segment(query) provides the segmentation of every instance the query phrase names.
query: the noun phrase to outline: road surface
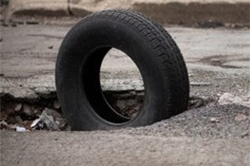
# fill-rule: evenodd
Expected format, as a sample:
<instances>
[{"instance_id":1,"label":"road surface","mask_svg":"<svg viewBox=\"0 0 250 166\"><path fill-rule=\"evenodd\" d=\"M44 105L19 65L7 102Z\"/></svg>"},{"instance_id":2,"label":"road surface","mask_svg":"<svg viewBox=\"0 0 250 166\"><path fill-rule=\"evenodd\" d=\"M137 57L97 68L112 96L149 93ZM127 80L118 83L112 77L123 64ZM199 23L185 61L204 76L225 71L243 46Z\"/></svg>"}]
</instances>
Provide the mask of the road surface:
<instances>
[{"instance_id":1,"label":"road surface","mask_svg":"<svg viewBox=\"0 0 250 166\"><path fill-rule=\"evenodd\" d=\"M1 165L5 166L18 165L83 165L91 166L98 165L199 165L222 165L247 166L250 162L250 108L240 102L233 104L223 105L213 102L198 108L191 109L179 115L145 127L133 128L111 131L77 132L56 132L40 131L21 133L10 131L1 131ZM188 67L191 85L191 96L196 96L204 98L211 98L216 101L226 92L241 98L249 96L250 29L227 29L223 28L213 29L199 29L176 27L165 27L176 41L182 52ZM15 27L1 27L1 68L0 79L2 96L7 94L16 99L23 99L27 101L37 98L41 95L55 92L54 77L54 72L56 57L60 44L72 24L55 23L45 24L40 24L35 25L19 24ZM119 90L118 83L123 84L126 80L138 80L138 72L125 56L114 51L107 60L103 67L105 79L116 78L118 82L107 81L105 89ZM138 88L140 82L134 81L134 89ZM250 103L247 99L244 103Z\"/></svg>"}]
</instances>

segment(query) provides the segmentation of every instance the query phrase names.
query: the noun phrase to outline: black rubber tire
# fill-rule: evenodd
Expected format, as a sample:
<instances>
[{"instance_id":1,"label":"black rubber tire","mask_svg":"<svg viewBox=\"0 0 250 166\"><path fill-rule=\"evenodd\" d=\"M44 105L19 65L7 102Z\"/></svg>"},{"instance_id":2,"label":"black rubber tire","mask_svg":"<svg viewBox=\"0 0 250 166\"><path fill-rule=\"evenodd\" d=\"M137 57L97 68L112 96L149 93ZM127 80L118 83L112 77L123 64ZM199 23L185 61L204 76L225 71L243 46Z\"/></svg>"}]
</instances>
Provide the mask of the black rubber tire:
<instances>
[{"instance_id":1,"label":"black rubber tire","mask_svg":"<svg viewBox=\"0 0 250 166\"><path fill-rule=\"evenodd\" d=\"M158 24L151 21L141 14L135 12L120 10L108 10L89 15L71 29L62 43L59 51L56 66L56 81L57 93L62 109L66 116L73 130L83 130L114 129L124 127L131 127L148 125L160 120L168 118L187 109L189 93L189 84L187 70L182 56L176 44L167 32ZM104 98L100 84L99 76L101 64L104 57L111 48L115 48L124 52L135 62L141 73L144 82L145 92L144 102L139 114L134 118L130 120L118 114L111 109Z\"/></svg>"}]
</instances>

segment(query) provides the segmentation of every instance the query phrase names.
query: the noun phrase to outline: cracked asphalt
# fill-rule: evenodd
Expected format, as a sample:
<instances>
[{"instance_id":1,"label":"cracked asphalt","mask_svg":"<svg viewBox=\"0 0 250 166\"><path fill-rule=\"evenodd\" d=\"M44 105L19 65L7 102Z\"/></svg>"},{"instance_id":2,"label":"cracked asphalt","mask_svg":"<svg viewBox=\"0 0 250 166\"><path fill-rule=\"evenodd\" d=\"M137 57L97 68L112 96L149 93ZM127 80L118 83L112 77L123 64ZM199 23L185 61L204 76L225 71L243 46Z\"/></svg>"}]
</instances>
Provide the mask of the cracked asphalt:
<instances>
[{"instance_id":1,"label":"cracked asphalt","mask_svg":"<svg viewBox=\"0 0 250 166\"><path fill-rule=\"evenodd\" d=\"M250 29L228 29L224 28L208 29L200 29L177 27L165 27L180 47L188 67L191 86L191 95L214 101L199 108L194 108L174 117L154 124L150 126L109 131L77 132L52 132L40 131L21 133L10 131L1 131L1 165L133 165L232 165L247 166L250 162L250 108L243 105L233 104L221 105L217 102L221 95L227 92L240 97L248 96L250 92L250 76ZM35 25L19 24L15 27L1 27L0 42L1 51L0 92L2 97L9 95L16 99L33 99L55 92L54 77L55 62L60 43L72 24L42 24ZM124 87L127 80L138 80L138 73L135 68L126 57L114 50L107 59L103 67L103 73L105 80L104 89L117 91ZM140 81L133 81L131 87L126 88L140 89ZM109 80L116 77L115 81Z\"/></svg>"}]
</instances>

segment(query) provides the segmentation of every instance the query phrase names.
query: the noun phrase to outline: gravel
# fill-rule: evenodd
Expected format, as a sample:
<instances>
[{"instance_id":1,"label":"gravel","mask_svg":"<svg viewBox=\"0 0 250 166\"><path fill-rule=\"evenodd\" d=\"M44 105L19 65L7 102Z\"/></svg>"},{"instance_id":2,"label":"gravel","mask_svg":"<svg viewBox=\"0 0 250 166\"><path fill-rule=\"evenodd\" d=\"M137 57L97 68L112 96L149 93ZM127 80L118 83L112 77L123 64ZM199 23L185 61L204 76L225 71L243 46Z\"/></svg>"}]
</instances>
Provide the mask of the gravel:
<instances>
[{"instance_id":1,"label":"gravel","mask_svg":"<svg viewBox=\"0 0 250 166\"><path fill-rule=\"evenodd\" d=\"M183 113L166 120L156 123L150 126L135 128L130 128L119 131L108 131L114 133L134 134L139 135L173 137L185 136L189 137L212 138L229 138L233 137L242 138L250 138L250 108L238 105L233 104L229 105L219 105L215 103L211 103L207 105L207 106L189 110Z\"/></svg>"}]
</instances>

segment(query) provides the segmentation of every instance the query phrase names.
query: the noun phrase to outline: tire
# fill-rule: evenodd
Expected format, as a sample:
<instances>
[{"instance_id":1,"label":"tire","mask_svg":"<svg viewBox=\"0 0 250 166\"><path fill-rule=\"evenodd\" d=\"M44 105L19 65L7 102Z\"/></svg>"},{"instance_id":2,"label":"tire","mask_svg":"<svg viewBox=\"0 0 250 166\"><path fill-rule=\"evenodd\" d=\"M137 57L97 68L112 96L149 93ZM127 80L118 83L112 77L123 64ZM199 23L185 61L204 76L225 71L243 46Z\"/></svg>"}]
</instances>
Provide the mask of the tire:
<instances>
[{"instance_id":1,"label":"tire","mask_svg":"<svg viewBox=\"0 0 250 166\"><path fill-rule=\"evenodd\" d=\"M170 56L179 62L174 65L179 65L178 67L174 67L171 69L176 71L172 72L173 74L178 73L180 73L182 76L175 79L180 79L177 84L172 84L175 85L174 89L178 90L181 89L179 92L173 94L177 95L172 97L175 99L171 102L176 104L172 104L172 107L168 110L171 110L171 115L176 115L183 112L183 110L186 110L188 105L189 95L189 81L188 74L185 62L181 53L180 50L175 42L165 29L157 22L154 22L156 21L150 19L143 14L135 11L126 11L132 13L133 15L137 15L137 17L140 17L146 20L147 20L151 21L154 25L161 33L164 38L167 45L167 47L165 47L166 55ZM181 98L177 96L182 96L182 98ZM179 104L181 104L179 106L175 106ZM175 77L174 75L172 76Z\"/></svg>"},{"instance_id":2,"label":"tire","mask_svg":"<svg viewBox=\"0 0 250 166\"><path fill-rule=\"evenodd\" d=\"M61 104L62 109L68 121L71 126L72 130L100 130L115 129L125 127L145 126L170 117L187 109L189 93L189 83L187 71L183 58L176 44L167 32L158 24L150 20L141 14L132 11L116 10L109 10L100 12L87 16L70 30L63 41L59 50L56 66L56 85L58 98ZM132 119L124 117L114 111L109 105L105 99L101 88L99 75L102 61L106 54L111 48L115 48L124 52L134 61L141 73L144 83L145 91L144 102L138 115Z\"/></svg>"}]
</instances>

